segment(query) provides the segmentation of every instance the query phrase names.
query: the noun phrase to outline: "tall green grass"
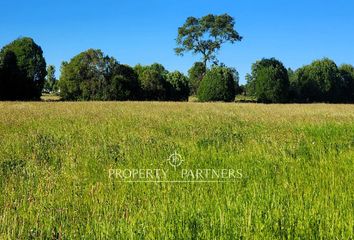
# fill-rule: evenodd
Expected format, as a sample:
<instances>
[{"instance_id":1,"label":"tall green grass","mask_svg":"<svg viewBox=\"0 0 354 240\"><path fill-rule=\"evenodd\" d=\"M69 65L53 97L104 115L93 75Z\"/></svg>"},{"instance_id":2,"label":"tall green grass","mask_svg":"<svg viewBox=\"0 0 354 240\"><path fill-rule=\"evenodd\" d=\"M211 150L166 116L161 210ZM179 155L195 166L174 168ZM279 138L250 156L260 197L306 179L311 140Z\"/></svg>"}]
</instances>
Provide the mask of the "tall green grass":
<instances>
[{"instance_id":1,"label":"tall green grass","mask_svg":"<svg viewBox=\"0 0 354 240\"><path fill-rule=\"evenodd\" d=\"M0 103L0 234L0 239L332 239L353 239L354 233L354 105L284 105L173 103L121 103L99 102L77 103L13 103ZM182 155L184 168L231 168L242 169L243 177L234 182L204 183L124 183L107 177L110 168L169 168L166 159L175 151Z\"/></svg>"}]
</instances>

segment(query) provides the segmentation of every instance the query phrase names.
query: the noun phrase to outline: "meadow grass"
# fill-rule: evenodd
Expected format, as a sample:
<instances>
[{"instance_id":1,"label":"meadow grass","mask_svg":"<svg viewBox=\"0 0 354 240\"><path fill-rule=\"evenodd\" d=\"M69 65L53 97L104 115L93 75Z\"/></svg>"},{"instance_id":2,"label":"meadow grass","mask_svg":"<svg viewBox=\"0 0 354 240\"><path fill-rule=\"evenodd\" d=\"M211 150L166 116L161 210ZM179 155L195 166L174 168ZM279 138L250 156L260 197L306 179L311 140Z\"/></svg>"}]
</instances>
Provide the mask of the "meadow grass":
<instances>
[{"instance_id":1,"label":"meadow grass","mask_svg":"<svg viewBox=\"0 0 354 240\"><path fill-rule=\"evenodd\" d=\"M0 108L0 239L354 239L354 105L330 105L322 104L300 105L274 105L221 103L93 102L36 102L32 103L2 102ZM184 158L183 168L234 168L242 170L242 178L235 181L210 183L128 183L109 178L109 169L128 168L169 168L166 160L175 150Z\"/></svg>"}]
</instances>

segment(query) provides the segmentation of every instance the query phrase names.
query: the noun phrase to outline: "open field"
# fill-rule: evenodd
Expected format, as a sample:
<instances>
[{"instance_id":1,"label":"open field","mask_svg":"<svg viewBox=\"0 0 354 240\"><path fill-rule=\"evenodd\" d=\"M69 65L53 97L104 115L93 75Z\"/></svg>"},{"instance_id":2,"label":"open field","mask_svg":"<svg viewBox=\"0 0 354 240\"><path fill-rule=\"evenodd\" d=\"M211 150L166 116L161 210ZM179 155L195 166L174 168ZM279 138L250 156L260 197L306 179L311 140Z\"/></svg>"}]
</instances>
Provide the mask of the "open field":
<instances>
[{"instance_id":1,"label":"open field","mask_svg":"<svg viewBox=\"0 0 354 240\"><path fill-rule=\"evenodd\" d=\"M353 239L354 232L354 105L279 105L207 103L164 103L150 102L142 103L88 102L84 103L44 102L29 103L2 102L0 109L0 239L245 239ZM109 178L109 169L168 169L173 172L166 159L176 150L185 160L179 168L202 169L234 168L242 171L242 177L233 181L213 182L124 182L116 178Z\"/></svg>"}]
</instances>

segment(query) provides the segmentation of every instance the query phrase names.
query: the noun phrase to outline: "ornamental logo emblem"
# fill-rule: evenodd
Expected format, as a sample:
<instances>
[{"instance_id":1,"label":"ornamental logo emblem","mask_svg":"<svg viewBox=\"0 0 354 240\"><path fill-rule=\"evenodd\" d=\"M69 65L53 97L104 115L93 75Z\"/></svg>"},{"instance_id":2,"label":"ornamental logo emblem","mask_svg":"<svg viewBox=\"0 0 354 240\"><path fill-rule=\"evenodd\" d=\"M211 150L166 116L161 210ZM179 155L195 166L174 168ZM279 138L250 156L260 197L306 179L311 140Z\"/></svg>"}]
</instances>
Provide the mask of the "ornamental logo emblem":
<instances>
[{"instance_id":1,"label":"ornamental logo emblem","mask_svg":"<svg viewBox=\"0 0 354 240\"><path fill-rule=\"evenodd\" d=\"M176 170L178 166L179 167L182 164L184 160L183 160L182 156L175 151L173 154L171 154L167 160L170 165Z\"/></svg>"}]
</instances>

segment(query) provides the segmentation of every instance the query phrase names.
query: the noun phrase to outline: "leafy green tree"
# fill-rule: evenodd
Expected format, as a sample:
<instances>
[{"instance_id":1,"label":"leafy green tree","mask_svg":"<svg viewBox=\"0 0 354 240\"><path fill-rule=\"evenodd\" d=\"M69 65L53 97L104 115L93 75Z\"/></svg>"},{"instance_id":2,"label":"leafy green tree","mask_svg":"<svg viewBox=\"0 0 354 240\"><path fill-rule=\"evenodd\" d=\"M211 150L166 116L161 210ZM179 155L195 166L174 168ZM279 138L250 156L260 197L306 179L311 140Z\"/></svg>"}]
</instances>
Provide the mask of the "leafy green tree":
<instances>
[{"instance_id":1,"label":"leafy green tree","mask_svg":"<svg viewBox=\"0 0 354 240\"><path fill-rule=\"evenodd\" d=\"M288 76L290 83L293 79L297 78L296 77L295 71L290 68L287 69L288 75Z\"/></svg>"},{"instance_id":2,"label":"leafy green tree","mask_svg":"<svg viewBox=\"0 0 354 240\"><path fill-rule=\"evenodd\" d=\"M222 101L229 102L234 101L235 97L236 80L235 77L234 70L226 67L214 66L211 70L207 71L202 81L198 90L197 96L199 100L203 102L212 101Z\"/></svg>"},{"instance_id":3,"label":"leafy green tree","mask_svg":"<svg viewBox=\"0 0 354 240\"><path fill-rule=\"evenodd\" d=\"M22 99L24 89L21 85L21 78L20 71L18 68L16 55L11 51L4 51L0 59L0 100L18 100Z\"/></svg>"},{"instance_id":4,"label":"leafy green tree","mask_svg":"<svg viewBox=\"0 0 354 240\"><path fill-rule=\"evenodd\" d=\"M187 101L189 96L189 92L190 92L188 79L185 75L178 71L174 71L167 74L167 80L171 85L169 93L169 100L180 101Z\"/></svg>"},{"instance_id":5,"label":"leafy green tree","mask_svg":"<svg viewBox=\"0 0 354 240\"><path fill-rule=\"evenodd\" d=\"M256 95L255 90L255 81L253 81L252 75L248 73L247 73L245 77L246 83L245 87L245 91L247 96L254 96Z\"/></svg>"},{"instance_id":6,"label":"leafy green tree","mask_svg":"<svg viewBox=\"0 0 354 240\"><path fill-rule=\"evenodd\" d=\"M2 81L6 81L7 83L1 91L8 92L6 98L13 100L36 100L40 99L46 74L46 64L41 47L36 44L31 38L25 37L24 38L20 38L3 47L0 53L0 58L3 59L3 71L6 73ZM6 89L5 87L10 87L13 89ZM8 82L12 80L12 84ZM11 95L12 92L15 95ZM12 54L15 56L10 56Z\"/></svg>"},{"instance_id":7,"label":"leafy green tree","mask_svg":"<svg viewBox=\"0 0 354 240\"><path fill-rule=\"evenodd\" d=\"M340 93L340 89L341 81L340 73L336 64L331 60L327 58L323 58L325 59L315 61L309 65L305 66L301 68L296 71L296 77L292 80L291 85L296 91L296 101L303 102L336 102Z\"/></svg>"},{"instance_id":8,"label":"leafy green tree","mask_svg":"<svg viewBox=\"0 0 354 240\"><path fill-rule=\"evenodd\" d=\"M246 86L244 84L240 84L242 85L239 85L238 90L238 92L236 92L236 96L237 94L246 95Z\"/></svg>"},{"instance_id":9,"label":"leafy green tree","mask_svg":"<svg viewBox=\"0 0 354 240\"><path fill-rule=\"evenodd\" d=\"M171 86L166 80L168 72L161 64L156 63L149 66L143 66L139 65L135 66L135 70L138 74L138 78L140 83L140 85L142 92L142 96L143 100L156 100L161 101L168 100L168 93Z\"/></svg>"},{"instance_id":10,"label":"leafy green tree","mask_svg":"<svg viewBox=\"0 0 354 240\"><path fill-rule=\"evenodd\" d=\"M200 62L196 62L191 68L188 72L190 84L190 91L191 95L196 95L201 81L206 72L206 69L204 63Z\"/></svg>"},{"instance_id":11,"label":"leafy green tree","mask_svg":"<svg viewBox=\"0 0 354 240\"><path fill-rule=\"evenodd\" d=\"M60 92L61 97L65 100L128 100L136 98L138 82L137 77L133 70L126 66L120 65L117 60L112 57L107 56L100 50L89 49L72 58L69 63L65 62L62 64L61 75L59 82Z\"/></svg>"},{"instance_id":12,"label":"leafy green tree","mask_svg":"<svg viewBox=\"0 0 354 240\"><path fill-rule=\"evenodd\" d=\"M243 90L239 84L239 72L234 68L228 68L233 74L233 76L235 84L235 95L240 94L244 91ZM224 64L223 67L227 68Z\"/></svg>"},{"instance_id":13,"label":"leafy green tree","mask_svg":"<svg viewBox=\"0 0 354 240\"><path fill-rule=\"evenodd\" d=\"M344 64L339 67L339 71L341 76L341 86L340 84L341 92L341 101L344 102L349 102L354 103L354 68L352 65L346 64Z\"/></svg>"},{"instance_id":14,"label":"leafy green tree","mask_svg":"<svg viewBox=\"0 0 354 240\"><path fill-rule=\"evenodd\" d=\"M61 97L65 100L99 100L103 98L103 87L108 85L107 81L112 69L114 64L118 64L115 59L111 59L103 54L101 50L90 49L79 54L71 59L69 63L63 62L61 69L61 75L59 84ZM109 74L105 73L108 69Z\"/></svg>"},{"instance_id":15,"label":"leafy green tree","mask_svg":"<svg viewBox=\"0 0 354 240\"><path fill-rule=\"evenodd\" d=\"M140 89L137 72L135 72L133 68L127 65L120 65L120 64L115 67L113 74L112 80L110 85L108 88L107 99L112 100L139 100L140 96L139 97Z\"/></svg>"},{"instance_id":16,"label":"leafy green tree","mask_svg":"<svg viewBox=\"0 0 354 240\"><path fill-rule=\"evenodd\" d=\"M47 70L47 75L45 79L44 88L43 90L47 92L52 92L54 91L57 80L55 76L55 66L51 65L48 65Z\"/></svg>"},{"instance_id":17,"label":"leafy green tree","mask_svg":"<svg viewBox=\"0 0 354 240\"><path fill-rule=\"evenodd\" d=\"M183 26L178 29L178 35L176 41L178 47L174 49L177 55L182 55L186 52L191 52L194 54L201 54L203 58L203 62L205 69L207 66L207 62L212 61L217 62L216 54L223 44L228 42L230 43L234 43L243 39L234 28L235 22L233 18L227 14L217 15L210 14L201 18L189 17L187 19Z\"/></svg>"},{"instance_id":18,"label":"leafy green tree","mask_svg":"<svg viewBox=\"0 0 354 240\"><path fill-rule=\"evenodd\" d=\"M289 79L287 70L280 61L279 61L274 58L269 59L262 59L261 61L257 61L252 67L252 76L250 81L254 88L255 92L254 91L255 96L259 102L270 103L283 103L288 101Z\"/></svg>"},{"instance_id":19,"label":"leafy green tree","mask_svg":"<svg viewBox=\"0 0 354 240\"><path fill-rule=\"evenodd\" d=\"M296 72L290 68L288 68L287 71L288 71L289 85L289 94L288 96L289 102L296 102L296 98L297 92L296 85L295 87L294 83L296 80Z\"/></svg>"}]
</instances>

